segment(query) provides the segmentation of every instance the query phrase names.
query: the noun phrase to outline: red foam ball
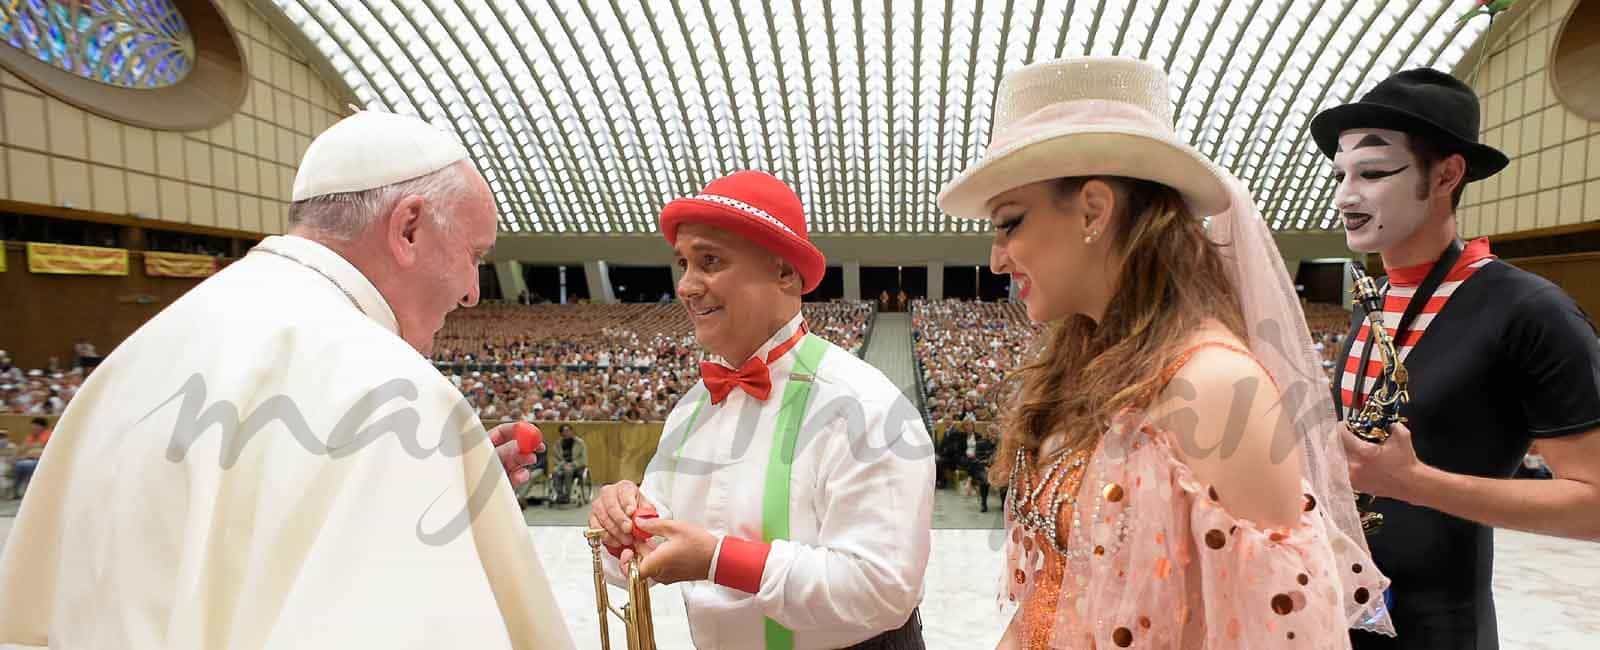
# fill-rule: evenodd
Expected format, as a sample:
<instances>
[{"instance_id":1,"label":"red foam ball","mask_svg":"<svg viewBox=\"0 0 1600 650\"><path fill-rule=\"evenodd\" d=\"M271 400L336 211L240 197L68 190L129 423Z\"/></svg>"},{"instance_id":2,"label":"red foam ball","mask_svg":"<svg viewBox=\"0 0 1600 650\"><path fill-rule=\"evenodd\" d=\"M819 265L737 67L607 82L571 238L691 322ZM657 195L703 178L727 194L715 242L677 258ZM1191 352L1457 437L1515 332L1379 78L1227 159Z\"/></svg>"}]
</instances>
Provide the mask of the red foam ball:
<instances>
[{"instance_id":1,"label":"red foam ball","mask_svg":"<svg viewBox=\"0 0 1600 650\"><path fill-rule=\"evenodd\" d=\"M659 515L654 508L644 505L640 505L632 516L632 534L635 539L635 544L641 544L646 543L650 539L651 535L643 530L639 525L640 520L659 518Z\"/></svg>"},{"instance_id":2,"label":"red foam ball","mask_svg":"<svg viewBox=\"0 0 1600 650\"><path fill-rule=\"evenodd\" d=\"M539 428L529 422L519 422L514 425L513 432L518 444L518 450L520 454L527 455L535 453L542 445L542 433Z\"/></svg>"}]
</instances>

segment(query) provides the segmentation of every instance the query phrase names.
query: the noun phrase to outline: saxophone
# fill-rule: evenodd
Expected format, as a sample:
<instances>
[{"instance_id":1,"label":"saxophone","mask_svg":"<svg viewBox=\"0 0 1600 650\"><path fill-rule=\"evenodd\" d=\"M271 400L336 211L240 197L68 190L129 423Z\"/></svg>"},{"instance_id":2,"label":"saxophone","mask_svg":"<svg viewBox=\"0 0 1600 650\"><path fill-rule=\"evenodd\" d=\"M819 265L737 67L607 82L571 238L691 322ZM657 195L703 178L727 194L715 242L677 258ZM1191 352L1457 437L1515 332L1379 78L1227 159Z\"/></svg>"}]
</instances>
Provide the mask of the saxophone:
<instances>
[{"instance_id":1,"label":"saxophone","mask_svg":"<svg viewBox=\"0 0 1600 650\"><path fill-rule=\"evenodd\" d=\"M1353 292L1364 309L1370 335L1382 358L1383 370L1374 391L1366 397L1359 410L1348 415L1345 421L1346 427L1360 439L1376 444L1383 444L1390 437L1389 428L1393 424L1406 422L1399 409L1409 402L1408 373L1383 322L1383 295L1360 263L1351 261L1350 273L1355 284ZM1372 496L1357 493L1357 503L1363 530L1370 535L1382 526L1383 516L1370 510L1373 500Z\"/></svg>"}]
</instances>

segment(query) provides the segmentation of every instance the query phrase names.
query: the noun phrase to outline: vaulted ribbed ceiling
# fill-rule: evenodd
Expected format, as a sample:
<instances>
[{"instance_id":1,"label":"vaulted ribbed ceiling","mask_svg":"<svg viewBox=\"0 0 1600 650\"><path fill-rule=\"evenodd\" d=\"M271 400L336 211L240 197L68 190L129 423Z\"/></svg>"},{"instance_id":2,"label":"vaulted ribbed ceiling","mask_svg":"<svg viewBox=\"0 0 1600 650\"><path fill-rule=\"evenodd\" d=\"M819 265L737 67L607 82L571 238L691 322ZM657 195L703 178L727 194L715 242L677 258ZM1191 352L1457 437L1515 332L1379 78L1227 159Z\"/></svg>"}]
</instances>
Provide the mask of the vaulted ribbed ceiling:
<instances>
[{"instance_id":1,"label":"vaulted ribbed ceiling","mask_svg":"<svg viewBox=\"0 0 1600 650\"><path fill-rule=\"evenodd\" d=\"M988 225L944 216L934 203L939 187L981 153L988 138L995 85L1003 73L1028 62L1081 54L1134 56L1161 62L1170 73L1180 134L1250 184L1274 228L1291 231L1334 228L1328 169L1305 129L1316 110L1354 99L1393 71L1423 64L1450 70L1489 23L1488 17L1459 22L1476 4L1467 0L1149 0L829 1L625 0L273 0L330 62L366 106L417 115L460 132L498 197L504 231L518 233L640 233L653 231L659 206L730 170L753 167L770 171L798 186L814 233L977 232Z\"/></svg>"}]
</instances>

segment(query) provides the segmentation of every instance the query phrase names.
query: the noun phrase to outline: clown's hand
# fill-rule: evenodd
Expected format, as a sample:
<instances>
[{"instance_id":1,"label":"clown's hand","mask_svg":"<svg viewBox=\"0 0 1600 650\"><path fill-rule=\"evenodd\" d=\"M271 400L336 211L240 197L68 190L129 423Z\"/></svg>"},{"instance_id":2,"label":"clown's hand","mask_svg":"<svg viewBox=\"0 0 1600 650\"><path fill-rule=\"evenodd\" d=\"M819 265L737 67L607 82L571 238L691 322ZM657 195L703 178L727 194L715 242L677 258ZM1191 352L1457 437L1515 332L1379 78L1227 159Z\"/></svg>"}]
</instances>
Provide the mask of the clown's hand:
<instances>
[{"instance_id":1,"label":"clown's hand","mask_svg":"<svg viewBox=\"0 0 1600 650\"><path fill-rule=\"evenodd\" d=\"M685 581L705 580L709 578L712 558L717 545L718 538L701 527L684 521L665 519L649 519L638 522L640 529L654 536L664 537L665 541L653 540L643 552L640 567L640 574L664 585Z\"/></svg>"}]
</instances>

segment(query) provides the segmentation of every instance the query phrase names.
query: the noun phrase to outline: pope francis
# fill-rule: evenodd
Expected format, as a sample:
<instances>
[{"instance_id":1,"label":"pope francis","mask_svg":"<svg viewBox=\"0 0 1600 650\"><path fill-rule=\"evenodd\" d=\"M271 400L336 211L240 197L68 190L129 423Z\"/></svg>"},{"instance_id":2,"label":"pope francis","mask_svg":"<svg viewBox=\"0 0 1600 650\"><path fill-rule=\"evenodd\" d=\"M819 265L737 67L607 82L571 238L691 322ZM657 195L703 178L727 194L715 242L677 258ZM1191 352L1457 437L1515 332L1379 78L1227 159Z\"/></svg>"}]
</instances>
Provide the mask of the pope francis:
<instances>
[{"instance_id":1,"label":"pope francis","mask_svg":"<svg viewBox=\"0 0 1600 650\"><path fill-rule=\"evenodd\" d=\"M573 647L505 475L526 481L526 462L503 427L487 435L460 394L425 358L448 311L478 302L477 266L496 241L496 212L490 189L457 139L411 117L361 111L329 128L309 146L294 182L290 235L268 237L243 258L193 289L134 333L96 370L60 421L0 558L0 643L69 648L253 649L258 648L566 648Z\"/></svg>"}]
</instances>

